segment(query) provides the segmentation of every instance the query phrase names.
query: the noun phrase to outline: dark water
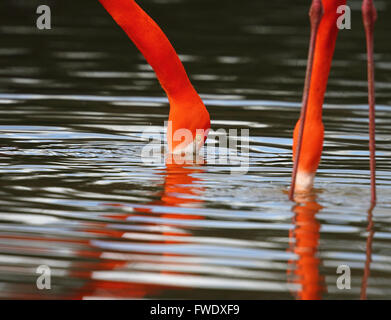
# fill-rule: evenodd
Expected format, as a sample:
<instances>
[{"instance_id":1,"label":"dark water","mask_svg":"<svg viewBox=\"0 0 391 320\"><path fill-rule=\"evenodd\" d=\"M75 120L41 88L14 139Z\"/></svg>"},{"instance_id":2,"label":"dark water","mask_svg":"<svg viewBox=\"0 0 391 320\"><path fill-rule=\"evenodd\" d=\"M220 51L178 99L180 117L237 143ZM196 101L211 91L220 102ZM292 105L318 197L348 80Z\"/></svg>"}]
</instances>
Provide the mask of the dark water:
<instances>
[{"instance_id":1,"label":"dark water","mask_svg":"<svg viewBox=\"0 0 391 320\"><path fill-rule=\"evenodd\" d=\"M231 176L231 165L214 164L207 156L205 164L179 166L143 163L139 153L149 140L141 134L146 129L163 133L163 124L168 115L168 104L154 74L138 52L97 1L47 1L52 10L52 31L38 31L35 27L37 1L2 0L0 13L0 298L230 298L237 299L292 298L357 299L361 297L388 299L391 295L391 115L391 82L390 3L376 0L379 13L376 34L378 181L379 205L368 215L370 192L369 186L365 46L359 1L350 1L353 12L352 29L340 32L324 110L326 133L325 150L314 193L293 203L288 200L287 191L290 180L292 129L298 117L305 69L308 35L308 1L244 1L218 0L138 1L163 28L180 54L195 86L204 99L212 118L212 129L250 129L249 173ZM336 285L337 269L341 264L351 267L351 290L339 290ZM46 264L52 271L51 290L38 290L36 268Z\"/></svg>"}]
</instances>

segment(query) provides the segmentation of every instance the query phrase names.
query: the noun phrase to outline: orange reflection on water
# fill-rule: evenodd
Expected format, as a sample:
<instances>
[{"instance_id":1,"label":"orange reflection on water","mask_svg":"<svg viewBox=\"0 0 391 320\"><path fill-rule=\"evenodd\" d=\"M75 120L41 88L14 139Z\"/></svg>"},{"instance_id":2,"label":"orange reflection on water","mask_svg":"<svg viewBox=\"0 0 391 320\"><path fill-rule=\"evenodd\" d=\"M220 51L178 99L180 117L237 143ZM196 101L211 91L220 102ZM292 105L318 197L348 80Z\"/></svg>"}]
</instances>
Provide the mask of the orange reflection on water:
<instances>
[{"instance_id":1,"label":"orange reflection on water","mask_svg":"<svg viewBox=\"0 0 391 320\"><path fill-rule=\"evenodd\" d=\"M159 194L159 199L147 204L151 206L184 207L202 207L203 201L197 198L205 191L203 187L198 185L203 180L192 175L204 172L203 167L194 167L194 163L181 164L183 165L171 164L167 163L164 173L158 173L164 175L163 189ZM131 272L125 268L132 261L127 259L118 261L101 259L91 268L92 270L89 275L83 275L90 279L78 295L73 298L80 299L87 297L99 297L142 298L157 294L168 287L167 286L144 283L137 283L114 281L104 281L94 280L92 276L92 271L120 271ZM159 233L164 240L158 240L142 241L151 244L181 244L179 237L185 237L191 235L191 233L183 232L176 232L169 229L162 228L163 231ZM108 224L106 228L100 225L98 230L88 230L94 232L94 234L100 233L109 238L117 239L126 238L126 232L112 230ZM157 217L164 219L202 219L202 217L197 215L176 213L171 213L153 214ZM152 214L152 208L136 208L130 213L120 213L114 216L116 220L125 221L131 216L135 216L139 213L146 214ZM97 258L102 257L106 251L99 251L99 248L91 247L96 250ZM171 225L169 223L157 223L148 225L162 227ZM177 272L171 271L167 271L163 268L159 274L176 274ZM168 253L161 253L162 257L177 256L176 254ZM107 205L115 207L125 207L120 204L112 203ZM145 255L145 260L148 260L149 253L140 252L139 254ZM108 216L113 220L113 215ZM171 289L175 287L170 286Z\"/></svg>"},{"instance_id":2,"label":"orange reflection on water","mask_svg":"<svg viewBox=\"0 0 391 320\"><path fill-rule=\"evenodd\" d=\"M297 260L290 262L290 269L288 269L288 281L294 284L298 284L300 288L294 294L296 299L305 300L320 300L325 289L324 278L320 273L319 268L320 264L320 260L318 256L318 249L320 237L320 230L321 226L316 218L316 214L323 208L316 202L316 195L312 194L307 194L303 195L297 195L295 198L296 204L292 210L295 214L294 219L295 228L290 235L290 251L296 253Z\"/></svg>"}]
</instances>

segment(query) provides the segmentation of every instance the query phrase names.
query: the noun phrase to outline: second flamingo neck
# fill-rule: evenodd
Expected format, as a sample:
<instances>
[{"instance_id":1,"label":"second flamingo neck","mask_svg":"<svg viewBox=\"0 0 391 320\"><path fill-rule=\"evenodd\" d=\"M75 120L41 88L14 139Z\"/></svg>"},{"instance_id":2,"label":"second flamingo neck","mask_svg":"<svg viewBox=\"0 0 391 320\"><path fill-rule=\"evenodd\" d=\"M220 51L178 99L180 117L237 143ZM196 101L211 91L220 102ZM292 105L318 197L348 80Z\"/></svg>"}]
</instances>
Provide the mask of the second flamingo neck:
<instances>
[{"instance_id":1,"label":"second flamingo neck","mask_svg":"<svg viewBox=\"0 0 391 320\"><path fill-rule=\"evenodd\" d=\"M320 24L316 41L316 45L314 58L308 104L307 119L311 121L322 121L322 108L323 104L333 57L338 33L337 21L338 17L337 9L339 5L344 5L347 0L338 0L334 1L323 1L324 9L324 15Z\"/></svg>"}]
</instances>

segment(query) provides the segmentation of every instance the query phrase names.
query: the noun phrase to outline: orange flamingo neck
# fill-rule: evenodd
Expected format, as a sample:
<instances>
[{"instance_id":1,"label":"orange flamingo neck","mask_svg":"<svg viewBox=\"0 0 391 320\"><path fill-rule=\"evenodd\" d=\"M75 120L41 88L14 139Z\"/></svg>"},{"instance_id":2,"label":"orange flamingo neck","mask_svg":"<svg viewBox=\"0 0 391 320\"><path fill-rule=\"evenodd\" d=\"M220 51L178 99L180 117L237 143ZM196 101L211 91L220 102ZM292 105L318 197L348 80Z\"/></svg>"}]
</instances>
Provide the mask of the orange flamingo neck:
<instances>
[{"instance_id":1,"label":"orange flamingo neck","mask_svg":"<svg viewBox=\"0 0 391 320\"><path fill-rule=\"evenodd\" d=\"M346 4L346 0L322 0L323 8L323 15L318 28L315 45L311 78L309 86L308 101L301 146L301 152L295 184L295 191L306 191L312 188L315 175L320 162L323 147L324 133L324 129L322 121L322 109L330 70L338 33L337 21L339 17L338 11L338 7ZM299 120L296 125L294 133L293 156L295 161L298 142L300 137L301 120Z\"/></svg>"},{"instance_id":2,"label":"orange flamingo neck","mask_svg":"<svg viewBox=\"0 0 391 320\"><path fill-rule=\"evenodd\" d=\"M174 134L168 134L168 145L170 153L190 146L189 150L199 149L205 140L210 124L210 119L209 114L197 92L192 85L181 62L172 45L163 32L150 16L138 6L134 0L99 0L103 6L134 43L154 70L161 85L167 94L170 104L170 111L169 120L172 124L172 130ZM191 133L193 137L191 141L182 135L182 128ZM201 139L202 143L195 144ZM201 129L204 133L198 134ZM180 133L175 135L176 131Z\"/></svg>"},{"instance_id":3,"label":"orange flamingo neck","mask_svg":"<svg viewBox=\"0 0 391 320\"><path fill-rule=\"evenodd\" d=\"M197 95L189 80L185 70L179 58L170 42L160 28L148 14L133 0L99 0L100 2L117 23L126 33L136 46L154 70L161 85L166 92L169 98L174 98L179 95L183 95L184 92Z\"/></svg>"},{"instance_id":4,"label":"orange flamingo neck","mask_svg":"<svg viewBox=\"0 0 391 320\"><path fill-rule=\"evenodd\" d=\"M309 96L307 116L306 121L311 121L322 122L322 108L324 101L324 97L326 90L337 38L338 33L337 20L339 16L337 12L338 7L346 4L346 0L322 0L324 11L324 15L321 21L317 35L312 74Z\"/></svg>"}]
</instances>

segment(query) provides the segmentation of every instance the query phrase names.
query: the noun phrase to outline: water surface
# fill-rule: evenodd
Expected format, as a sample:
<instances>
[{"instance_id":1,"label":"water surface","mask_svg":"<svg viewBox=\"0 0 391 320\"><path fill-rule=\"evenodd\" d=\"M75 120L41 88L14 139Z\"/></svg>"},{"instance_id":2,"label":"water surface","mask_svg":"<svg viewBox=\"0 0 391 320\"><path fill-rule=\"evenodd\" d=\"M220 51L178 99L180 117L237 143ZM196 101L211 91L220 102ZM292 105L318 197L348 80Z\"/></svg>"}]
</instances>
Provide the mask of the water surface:
<instances>
[{"instance_id":1,"label":"water surface","mask_svg":"<svg viewBox=\"0 0 391 320\"><path fill-rule=\"evenodd\" d=\"M235 165L215 163L212 155L205 155L204 164L168 165L164 163L145 164L139 154L149 141L144 132L162 133L168 114L168 103L150 67L97 1L49 1L52 11L52 31L38 31L35 27L37 1L5 0L0 15L0 298L80 299L97 298L181 298L282 299L319 298L328 299L389 298L391 293L391 135L390 130L391 92L390 7L387 1L376 0L379 13L376 35L378 183L379 205L370 213L365 44L359 8L361 1L351 1L353 13L352 30L341 31L331 74L324 113L326 136L324 155L313 194L289 202L287 193L291 170L291 143L292 129L299 115L308 41L308 1L242 1L220 0L138 1L161 26L175 45L194 84L211 113L213 130L250 129L250 148L244 156L250 163L247 174L231 174ZM41 265L51 266L52 290L38 290L36 268ZM351 268L352 288L347 291L337 289L337 267L345 264Z\"/></svg>"}]
</instances>

